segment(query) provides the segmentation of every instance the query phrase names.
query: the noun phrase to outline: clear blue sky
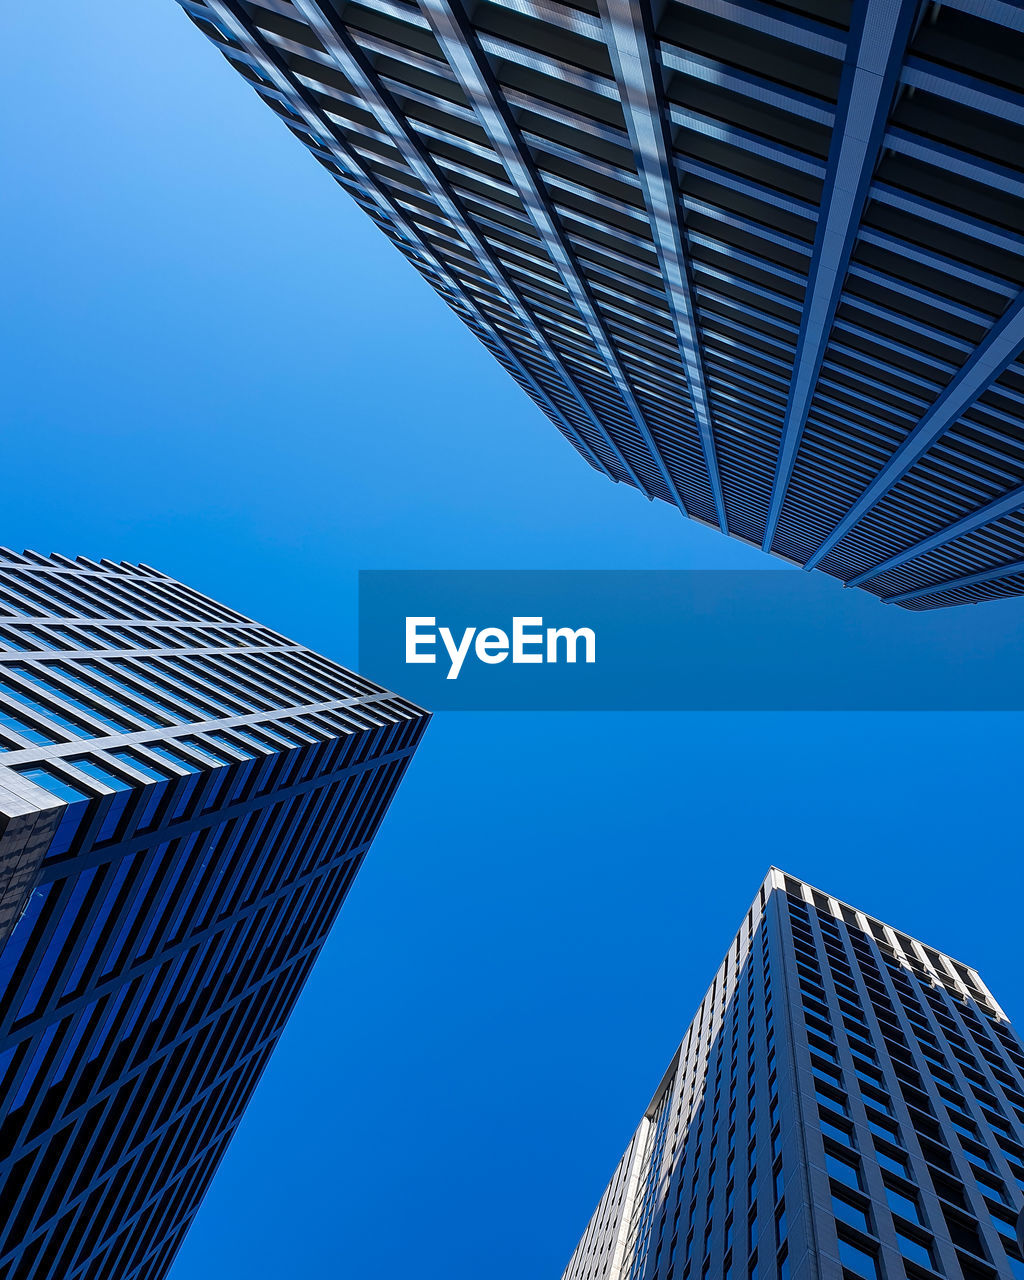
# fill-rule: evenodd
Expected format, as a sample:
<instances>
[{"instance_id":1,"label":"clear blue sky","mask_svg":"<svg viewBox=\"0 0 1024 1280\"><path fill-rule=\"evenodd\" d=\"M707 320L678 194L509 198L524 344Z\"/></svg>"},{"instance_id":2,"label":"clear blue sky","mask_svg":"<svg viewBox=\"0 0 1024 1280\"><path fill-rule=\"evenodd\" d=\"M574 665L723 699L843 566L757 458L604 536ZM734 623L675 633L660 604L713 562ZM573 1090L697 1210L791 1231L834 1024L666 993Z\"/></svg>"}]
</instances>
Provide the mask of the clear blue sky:
<instances>
[{"instance_id":1,"label":"clear blue sky","mask_svg":"<svg viewBox=\"0 0 1024 1280\"><path fill-rule=\"evenodd\" d=\"M1010 1012L1024 1014L1019 955L1021 717L1014 715L522 715L437 716L177 1262L172 1280L280 1280L280 1276L501 1280L556 1278L768 864L775 862L981 968ZM7 6L2 22L10 57L0 86L8 132L2 233L5 263L3 544L149 562L343 662L354 660L357 568L758 567L764 559L593 473L168 0L141 0L127 8L54 0L42 21L33 6Z\"/></svg>"}]
</instances>

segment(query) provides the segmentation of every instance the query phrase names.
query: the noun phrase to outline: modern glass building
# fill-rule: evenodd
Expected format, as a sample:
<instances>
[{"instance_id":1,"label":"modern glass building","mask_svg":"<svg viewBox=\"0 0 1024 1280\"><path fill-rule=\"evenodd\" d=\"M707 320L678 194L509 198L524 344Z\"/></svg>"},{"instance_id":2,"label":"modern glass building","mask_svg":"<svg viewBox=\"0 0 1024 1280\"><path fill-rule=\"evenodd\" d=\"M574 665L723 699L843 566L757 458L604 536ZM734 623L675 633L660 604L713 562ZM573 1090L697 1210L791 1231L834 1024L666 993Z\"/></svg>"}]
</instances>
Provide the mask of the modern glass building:
<instances>
[{"instance_id":1,"label":"modern glass building","mask_svg":"<svg viewBox=\"0 0 1024 1280\"><path fill-rule=\"evenodd\" d=\"M414 706L148 567L0 552L0 1280L159 1280L170 1265L404 772L428 717Z\"/></svg>"},{"instance_id":2,"label":"modern glass building","mask_svg":"<svg viewBox=\"0 0 1024 1280\"><path fill-rule=\"evenodd\" d=\"M1024 1276L1015 1223L1024 1192L1024 1046L975 970L773 868L749 911L571 1259L562 1280L1001 1280Z\"/></svg>"},{"instance_id":3,"label":"modern glass building","mask_svg":"<svg viewBox=\"0 0 1024 1280\"><path fill-rule=\"evenodd\" d=\"M918 610L1024 591L1024 154L1024 17L1013 0L481 0L178 0L188 15L482 341L592 467L733 536Z\"/></svg>"}]
</instances>

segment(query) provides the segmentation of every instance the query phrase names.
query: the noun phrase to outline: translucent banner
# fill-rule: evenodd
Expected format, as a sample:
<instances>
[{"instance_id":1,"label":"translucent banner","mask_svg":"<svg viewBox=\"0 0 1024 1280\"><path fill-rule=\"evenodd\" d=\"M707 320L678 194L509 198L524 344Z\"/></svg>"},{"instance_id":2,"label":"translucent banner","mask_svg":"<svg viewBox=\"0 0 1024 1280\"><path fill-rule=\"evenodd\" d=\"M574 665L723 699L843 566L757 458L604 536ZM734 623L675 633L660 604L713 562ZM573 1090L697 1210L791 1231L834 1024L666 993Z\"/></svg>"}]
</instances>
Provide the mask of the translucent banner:
<instances>
[{"instance_id":1,"label":"translucent banner","mask_svg":"<svg viewBox=\"0 0 1024 1280\"><path fill-rule=\"evenodd\" d=\"M793 570L757 571L367 571L360 574L360 672L431 710L1014 710L1024 708L1024 599L919 612L883 604L863 591L847 590L826 576Z\"/></svg>"}]
</instances>

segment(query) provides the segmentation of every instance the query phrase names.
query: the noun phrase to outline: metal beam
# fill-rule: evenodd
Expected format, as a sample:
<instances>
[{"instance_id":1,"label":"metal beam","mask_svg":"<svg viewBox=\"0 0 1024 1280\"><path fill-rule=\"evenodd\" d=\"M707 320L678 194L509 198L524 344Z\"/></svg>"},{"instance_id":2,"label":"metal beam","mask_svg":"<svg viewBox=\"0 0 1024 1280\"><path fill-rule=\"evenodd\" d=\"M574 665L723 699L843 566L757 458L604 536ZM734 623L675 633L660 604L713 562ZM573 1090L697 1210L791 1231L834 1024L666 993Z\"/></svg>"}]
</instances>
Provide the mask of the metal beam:
<instances>
[{"instance_id":1,"label":"metal beam","mask_svg":"<svg viewBox=\"0 0 1024 1280\"><path fill-rule=\"evenodd\" d=\"M955 101L960 104L1018 125L1024 125L1024 99L1021 94L998 86L961 71L922 59L909 57L900 75L904 84Z\"/></svg>"},{"instance_id":2,"label":"metal beam","mask_svg":"<svg viewBox=\"0 0 1024 1280\"><path fill-rule=\"evenodd\" d=\"M947 7L959 10L975 17L980 17L990 22L1024 33L1024 10L1019 3L1008 2L1008 0L945 0Z\"/></svg>"},{"instance_id":3,"label":"metal beam","mask_svg":"<svg viewBox=\"0 0 1024 1280\"><path fill-rule=\"evenodd\" d=\"M686 507L638 403L547 194L494 79L490 67L458 0L418 0L419 6L480 123L586 326L591 341L615 384L627 412L643 438L675 504L687 515ZM305 13L312 5L312 0L297 0L297 7Z\"/></svg>"},{"instance_id":4,"label":"metal beam","mask_svg":"<svg viewBox=\"0 0 1024 1280\"><path fill-rule=\"evenodd\" d=\"M1019 354L1024 342L1024 291L1009 307L897 449L874 479L805 564L805 568L813 569L908 471L945 431L949 429Z\"/></svg>"},{"instance_id":5,"label":"metal beam","mask_svg":"<svg viewBox=\"0 0 1024 1280\"><path fill-rule=\"evenodd\" d=\"M964 587L986 583L1024 572L1024 559L1022 559L985 570L882 598L882 603L898 604L932 595L943 593Z\"/></svg>"},{"instance_id":6,"label":"metal beam","mask_svg":"<svg viewBox=\"0 0 1024 1280\"><path fill-rule=\"evenodd\" d=\"M1016 297L1017 289L1004 279L980 268L945 256L929 247L903 240L877 229L861 226L858 235L859 241L882 249L901 258L924 265L930 269L983 290L997 294L1009 299Z\"/></svg>"},{"instance_id":7,"label":"metal beam","mask_svg":"<svg viewBox=\"0 0 1024 1280\"><path fill-rule=\"evenodd\" d=\"M713 85L724 90L830 128L834 124L835 115L831 102L710 57L673 44L668 41L661 41L659 47L661 62L665 68Z\"/></svg>"},{"instance_id":8,"label":"metal beam","mask_svg":"<svg viewBox=\"0 0 1024 1280\"><path fill-rule=\"evenodd\" d=\"M617 479L593 450L468 295L445 269L380 187L337 136L337 127L311 103L300 84L265 46L253 30L250 20L236 9L231 0L206 0L207 7L228 25L247 52L285 88L291 102L298 103L304 118L329 140L343 168L347 168L419 252L476 323L484 327L491 347L507 357L530 388L535 389L538 403L583 455L615 483ZM644 492L642 483L607 433L558 356L487 251L486 246L472 233L465 215L445 193L445 201L437 200L484 270L489 274L505 299L570 396L590 422L634 484ZM407 163L434 195L434 172L422 173L406 150L400 148ZM398 122L395 116L386 121L377 116L383 126Z\"/></svg>"},{"instance_id":9,"label":"metal beam","mask_svg":"<svg viewBox=\"0 0 1024 1280\"><path fill-rule=\"evenodd\" d=\"M685 6L697 12L710 13L716 17L755 31L762 35L798 46L838 60L843 57L844 47L842 39L834 28L781 6L761 0L743 0L742 4L734 0L681 0Z\"/></svg>"},{"instance_id":10,"label":"metal beam","mask_svg":"<svg viewBox=\"0 0 1024 1280\"><path fill-rule=\"evenodd\" d=\"M917 10L917 0L857 0L833 131L828 166L793 370L793 378L783 426L762 547L771 550L844 282L870 184L877 165L909 35Z\"/></svg>"},{"instance_id":11,"label":"metal beam","mask_svg":"<svg viewBox=\"0 0 1024 1280\"><path fill-rule=\"evenodd\" d=\"M644 196L684 370L720 529L728 534L728 524L714 438L714 426L703 360L691 270L684 238L680 199L673 180L674 170L659 83L660 74L652 57L651 34L645 27L645 5L635 0L598 0L633 153Z\"/></svg>"},{"instance_id":12,"label":"metal beam","mask_svg":"<svg viewBox=\"0 0 1024 1280\"><path fill-rule=\"evenodd\" d=\"M996 223L972 215L967 212L912 191L901 189L877 180L872 186L871 196L874 201L902 211L922 220L950 230L957 234L997 248L1015 256L1024 255L1024 236Z\"/></svg>"},{"instance_id":13,"label":"metal beam","mask_svg":"<svg viewBox=\"0 0 1024 1280\"><path fill-rule=\"evenodd\" d=\"M986 524L1010 514L1024 506L1024 485L1021 485L973 512L947 526L903 551L892 556L878 565L847 581L845 586L856 587L877 576L970 533Z\"/></svg>"},{"instance_id":14,"label":"metal beam","mask_svg":"<svg viewBox=\"0 0 1024 1280\"><path fill-rule=\"evenodd\" d=\"M1024 197L1024 182L1018 169L1012 169L985 157L970 155L962 148L900 128L890 128L886 135L886 146L894 152L959 176L977 188L989 187L1020 202Z\"/></svg>"}]
</instances>

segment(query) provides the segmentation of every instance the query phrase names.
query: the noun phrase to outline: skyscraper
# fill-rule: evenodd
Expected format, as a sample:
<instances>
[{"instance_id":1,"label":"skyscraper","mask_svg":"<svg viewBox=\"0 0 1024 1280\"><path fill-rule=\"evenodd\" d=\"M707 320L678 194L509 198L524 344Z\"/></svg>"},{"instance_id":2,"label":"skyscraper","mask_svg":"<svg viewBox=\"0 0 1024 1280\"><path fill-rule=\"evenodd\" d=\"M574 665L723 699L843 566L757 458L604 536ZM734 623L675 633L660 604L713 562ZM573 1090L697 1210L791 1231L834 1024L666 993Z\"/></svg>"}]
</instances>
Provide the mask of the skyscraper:
<instances>
[{"instance_id":1,"label":"skyscraper","mask_svg":"<svg viewBox=\"0 0 1024 1280\"><path fill-rule=\"evenodd\" d=\"M914 609L1014 595L1024 590L1024 292L1024 32L1019 4L993 0L573 0L360 0L177 0L241 75L424 276L594 469L738 538Z\"/></svg>"},{"instance_id":2,"label":"skyscraper","mask_svg":"<svg viewBox=\"0 0 1024 1280\"><path fill-rule=\"evenodd\" d=\"M1024 1276L1015 1223L1024 1194L1024 1047L975 970L773 868L747 915L568 1265L562 1280L930 1280L935 1276L980 1280Z\"/></svg>"},{"instance_id":3,"label":"skyscraper","mask_svg":"<svg viewBox=\"0 0 1024 1280\"><path fill-rule=\"evenodd\" d=\"M420 709L146 566L0 553L0 1280L156 1280L165 1275L394 793L426 723Z\"/></svg>"}]
</instances>

